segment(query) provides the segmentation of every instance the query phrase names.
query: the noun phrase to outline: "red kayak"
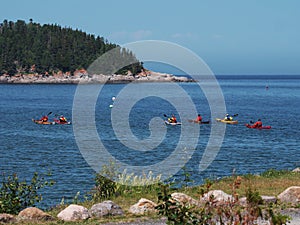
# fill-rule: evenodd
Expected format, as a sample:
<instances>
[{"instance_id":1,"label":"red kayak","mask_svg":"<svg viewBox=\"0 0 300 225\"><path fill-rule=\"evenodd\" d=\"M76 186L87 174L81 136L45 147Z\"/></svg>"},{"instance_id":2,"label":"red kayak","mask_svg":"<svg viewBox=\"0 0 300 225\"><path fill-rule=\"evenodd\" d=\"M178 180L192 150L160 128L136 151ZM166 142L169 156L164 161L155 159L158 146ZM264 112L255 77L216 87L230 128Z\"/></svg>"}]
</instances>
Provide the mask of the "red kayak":
<instances>
[{"instance_id":1,"label":"red kayak","mask_svg":"<svg viewBox=\"0 0 300 225\"><path fill-rule=\"evenodd\" d=\"M267 126L257 127L253 127L253 126L249 124L245 124L246 127L254 129L271 129L271 126Z\"/></svg>"}]
</instances>

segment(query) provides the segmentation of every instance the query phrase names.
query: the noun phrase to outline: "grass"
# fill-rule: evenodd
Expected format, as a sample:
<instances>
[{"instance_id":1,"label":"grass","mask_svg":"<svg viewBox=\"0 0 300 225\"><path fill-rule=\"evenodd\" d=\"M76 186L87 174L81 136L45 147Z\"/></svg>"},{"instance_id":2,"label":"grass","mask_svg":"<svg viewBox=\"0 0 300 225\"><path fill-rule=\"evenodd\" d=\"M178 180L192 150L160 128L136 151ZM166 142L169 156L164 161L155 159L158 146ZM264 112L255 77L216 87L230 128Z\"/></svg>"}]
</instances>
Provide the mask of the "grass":
<instances>
[{"instance_id":1,"label":"grass","mask_svg":"<svg viewBox=\"0 0 300 225\"><path fill-rule=\"evenodd\" d=\"M252 190L257 190L260 195L276 196L290 186L300 186L300 173L288 171L283 171L269 170L259 175L242 175L240 188L236 190L240 197L245 196L246 191L250 186ZM138 188L136 192L134 188L127 188L124 192L117 196L115 196L109 199L121 206L125 213L125 216L115 217L105 217L101 219L90 219L85 221L75 222L63 222L58 220L38 223L48 225L53 224L82 224L91 225L112 222L128 222L138 220L140 221L152 219L158 219L161 217L156 214L152 214L141 216L132 215L128 211L130 206L136 203L141 198L146 198L154 202L158 202L157 195L157 190L154 188L148 189ZM232 194L232 185L237 176L231 176L229 177L225 177L217 181L213 181L210 190L222 190L228 194ZM197 186L193 187L187 187L173 191L182 192L196 199L199 199L201 186ZM62 205L47 212L55 218L59 212L68 205ZM97 202L87 201L78 204L89 208ZM35 224L37 223L28 223L28 225Z\"/></svg>"},{"instance_id":2,"label":"grass","mask_svg":"<svg viewBox=\"0 0 300 225\"><path fill-rule=\"evenodd\" d=\"M258 190L261 195L273 196L277 196L287 188L291 186L300 186L300 173L298 172L287 171L283 170L283 171L268 170L260 175L247 175L241 176L242 180L241 188L237 191L242 197L249 186L254 190ZM231 193L230 192L231 185L233 181L233 177L227 177L217 182L212 185L212 189L220 189L227 193Z\"/></svg>"}]
</instances>

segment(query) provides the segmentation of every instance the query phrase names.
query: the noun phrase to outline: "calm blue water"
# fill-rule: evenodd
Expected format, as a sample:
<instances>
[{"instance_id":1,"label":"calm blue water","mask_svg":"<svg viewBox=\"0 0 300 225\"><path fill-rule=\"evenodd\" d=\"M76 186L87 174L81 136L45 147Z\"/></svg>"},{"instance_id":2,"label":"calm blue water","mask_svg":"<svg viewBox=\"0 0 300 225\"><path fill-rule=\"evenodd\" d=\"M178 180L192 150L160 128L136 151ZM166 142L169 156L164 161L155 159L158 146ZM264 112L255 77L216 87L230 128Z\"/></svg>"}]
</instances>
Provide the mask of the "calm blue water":
<instances>
[{"instance_id":1,"label":"calm blue water","mask_svg":"<svg viewBox=\"0 0 300 225\"><path fill-rule=\"evenodd\" d=\"M261 172L271 168L278 169L292 169L300 165L300 133L299 129L300 113L300 76L286 77L247 77L236 76L226 77L218 77L225 99L227 112L234 114L238 113L239 125L227 125L225 137L221 148L215 160L204 172L199 173L198 167L210 133L210 125L203 125L199 126L201 136L195 152L186 166L196 184L200 183L207 177L213 178L231 175L233 170L240 174ZM43 191L43 204L48 207L59 203L63 197L70 202L79 190L82 196L93 188L95 173L84 159L77 146L74 138L73 125L67 126L54 125L46 126L34 124L30 119L38 118L51 111L50 119L56 114L62 114L72 120L72 112L73 100L77 85L12 85L0 84L0 91L0 144L0 172L7 174L17 173L21 179L30 179L34 172L44 173L51 171L56 184ZM119 160L136 165L146 165L167 157L173 150L178 142L181 131L179 127L168 127L164 141L152 152L146 152L142 154L124 146L115 135L111 125L111 110L108 106L113 103L111 98L124 88L126 84L104 85L95 107L96 111L95 119L99 136L107 149ZM155 97L149 97L139 101L132 109L130 113L129 123L132 133L139 139L150 137L149 122L151 118L159 116L164 120L164 114L176 113L174 107L165 100ZM197 85L193 83L186 83L181 85L194 101L197 111L201 113L204 119L214 120L210 115L210 108L204 95ZM263 120L264 125L272 125L272 130L257 130L245 128L244 124L259 118ZM155 88L159 91L160 84L146 84ZM177 118L185 124L190 118ZM139 94L139 84L136 84L136 94ZM180 100L182 96L172 96ZM180 172L175 176L180 179ZM166 125L161 124L161 130ZM198 126L193 123L188 126Z\"/></svg>"}]
</instances>

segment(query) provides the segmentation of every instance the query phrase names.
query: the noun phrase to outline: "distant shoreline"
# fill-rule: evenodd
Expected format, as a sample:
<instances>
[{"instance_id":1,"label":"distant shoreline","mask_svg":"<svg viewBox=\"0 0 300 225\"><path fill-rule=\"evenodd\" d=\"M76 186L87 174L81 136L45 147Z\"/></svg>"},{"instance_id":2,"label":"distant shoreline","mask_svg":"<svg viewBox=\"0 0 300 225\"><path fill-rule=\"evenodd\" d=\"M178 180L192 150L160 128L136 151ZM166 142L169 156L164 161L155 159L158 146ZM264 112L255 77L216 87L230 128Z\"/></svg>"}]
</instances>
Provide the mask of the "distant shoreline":
<instances>
[{"instance_id":1,"label":"distant shoreline","mask_svg":"<svg viewBox=\"0 0 300 225\"><path fill-rule=\"evenodd\" d=\"M196 82L192 79L184 76L178 76L170 74L155 72L151 71L147 71L147 73L142 73L135 75L130 74L126 75L117 75L119 74L105 75L102 74L98 75L89 75L86 71L80 72L76 71L73 75L61 73L50 75L43 75L34 73L30 74L18 74L11 76L3 74L0 78L0 83L5 84L105 84L103 83L115 84L135 82Z\"/></svg>"}]
</instances>

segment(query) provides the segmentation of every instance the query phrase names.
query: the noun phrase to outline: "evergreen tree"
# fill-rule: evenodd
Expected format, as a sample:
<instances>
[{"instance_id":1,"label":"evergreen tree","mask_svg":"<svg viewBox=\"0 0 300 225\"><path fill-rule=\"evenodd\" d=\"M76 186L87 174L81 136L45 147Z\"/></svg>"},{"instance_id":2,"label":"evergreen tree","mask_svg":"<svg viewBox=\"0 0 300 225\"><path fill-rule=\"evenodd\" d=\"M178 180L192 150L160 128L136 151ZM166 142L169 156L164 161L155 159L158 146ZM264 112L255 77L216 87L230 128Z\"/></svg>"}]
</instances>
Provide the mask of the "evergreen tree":
<instances>
[{"instance_id":1,"label":"evergreen tree","mask_svg":"<svg viewBox=\"0 0 300 225\"><path fill-rule=\"evenodd\" d=\"M28 23L21 20L14 22L5 20L0 25L0 75L5 74L13 75L17 73L29 73L34 72L42 74L49 72L50 75L53 72L61 71L65 72L70 71L71 73L78 69L87 69L91 63L95 61L100 56L106 52L119 46L110 42L102 37L87 34L77 29L65 28L55 24L49 25L50 24L41 25L30 19ZM120 59L130 61L135 58L134 63L123 68L116 72L125 74L130 69L134 74L142 70L142 64L137 61L133 53L129 50L120 48L119 54L115 55L114 59L105 59L107 64L112 64L110 71L114 71L118 69L114 67ZM31 71L33 67L35 70Z\"/></svg>"}]
</instances>

